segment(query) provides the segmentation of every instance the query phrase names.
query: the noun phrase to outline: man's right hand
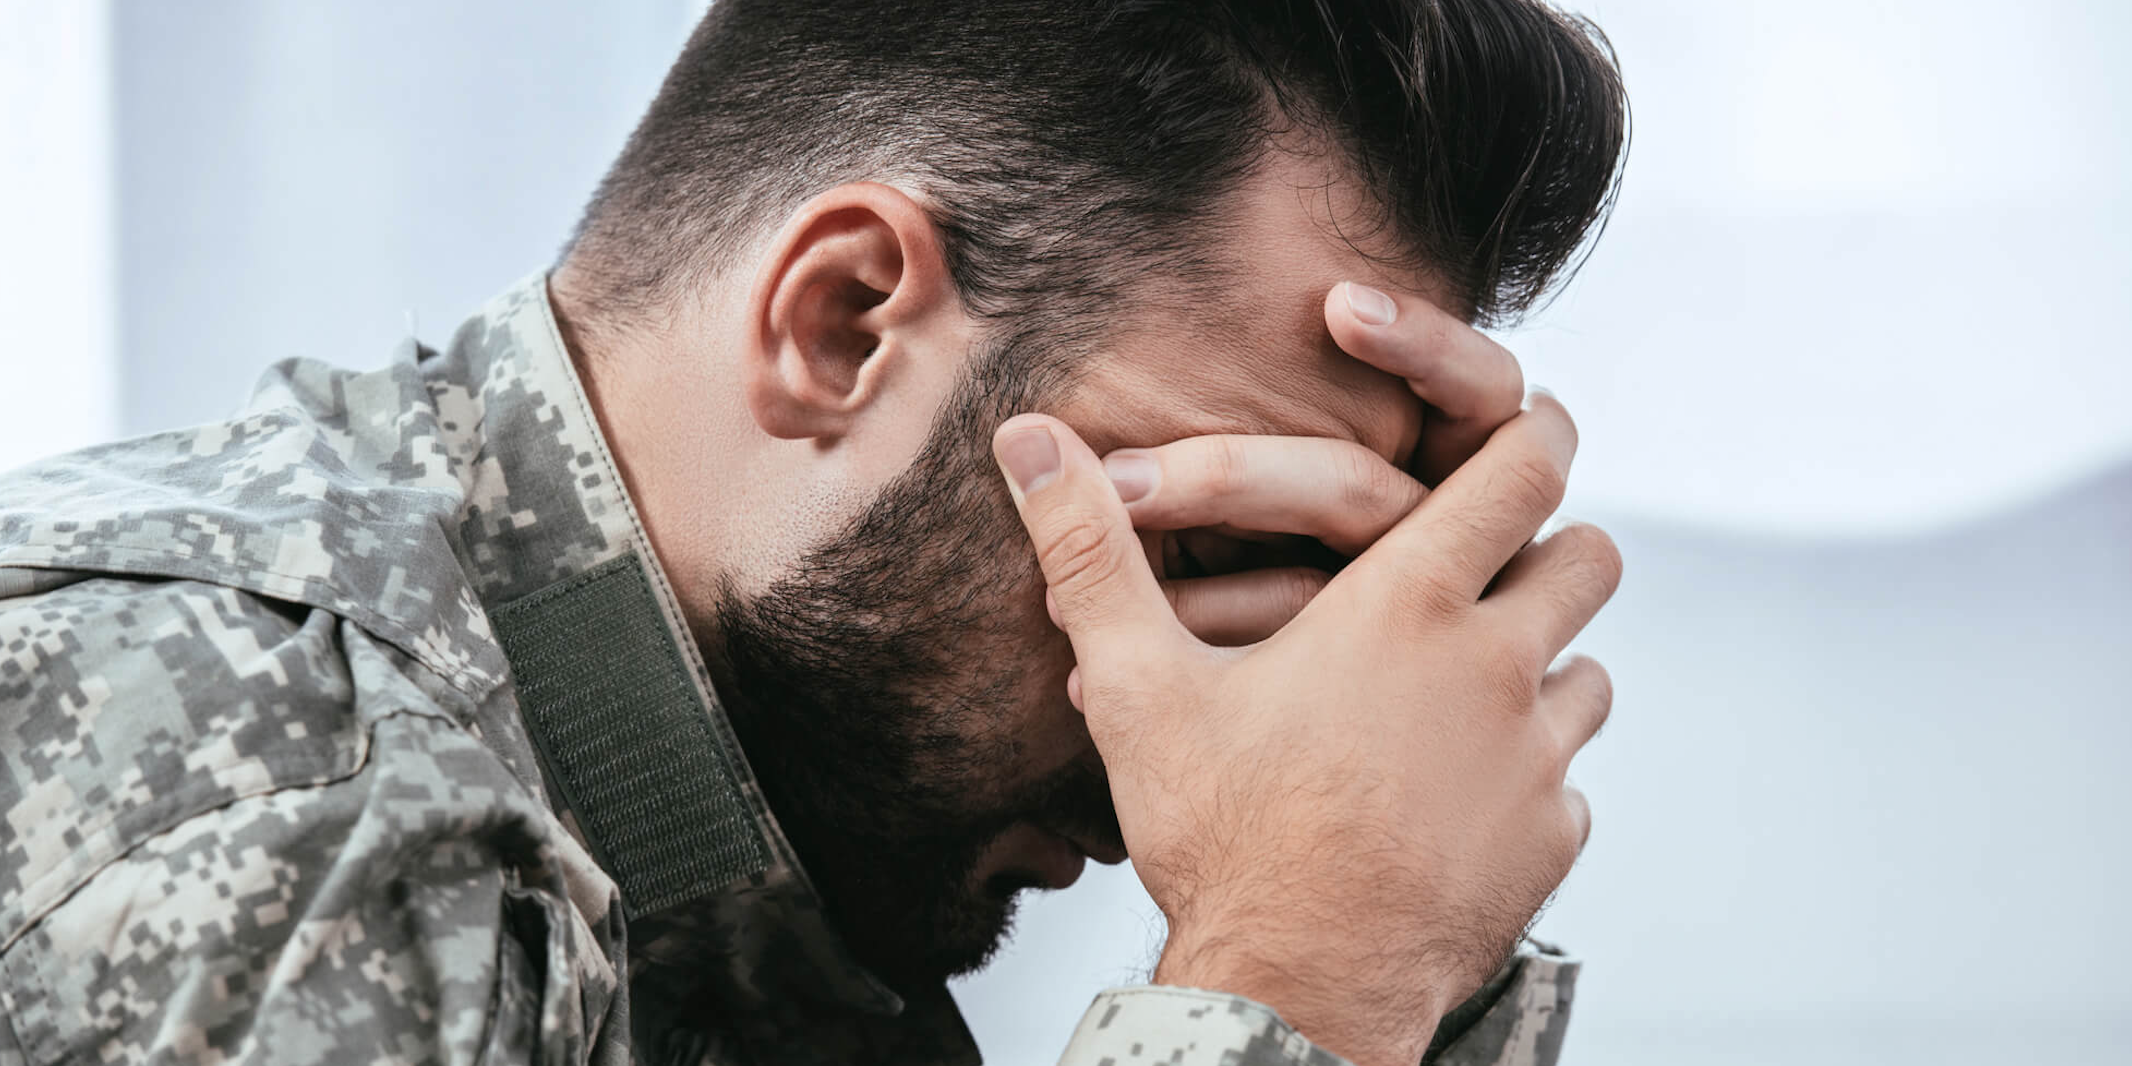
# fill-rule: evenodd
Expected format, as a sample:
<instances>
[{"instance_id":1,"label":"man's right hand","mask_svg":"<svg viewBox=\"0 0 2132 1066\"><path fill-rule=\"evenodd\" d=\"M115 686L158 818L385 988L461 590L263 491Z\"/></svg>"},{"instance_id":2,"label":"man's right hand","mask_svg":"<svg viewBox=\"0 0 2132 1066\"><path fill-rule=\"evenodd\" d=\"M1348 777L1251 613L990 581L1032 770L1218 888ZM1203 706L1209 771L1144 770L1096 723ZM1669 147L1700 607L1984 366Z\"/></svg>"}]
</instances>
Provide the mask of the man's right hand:
<instances>
[{"instance_id":1,"label":"man's right hand","mask_svg":"<svg viewBox=\"0 0 2132 1066\"><path fill-rule=\"evenodd\" d=\"M1338 575L1284 629L1249 647L1217 648L1195 638L1176 617L1151 571L1131 522L1096 457L1066 425L1041 415L1015 417L993 439L1078 662L1076 702L1105 761L1128 852L1172 929L1157 980L1239 993L1270 1005L1313 1041L1364 1065L1416 1063L1441 1015L1487 978L1573 863L1590 825L1582 796L1564 783L1567 764L1605 719L1611 697L1605 673L1588 659L1547 667L1613 592L1620 561L1602 532L1576 525L1525 548L1560 499L1575 446L1575 428L1557 402L1541 395Z\"/></svg>"}]
</instances>

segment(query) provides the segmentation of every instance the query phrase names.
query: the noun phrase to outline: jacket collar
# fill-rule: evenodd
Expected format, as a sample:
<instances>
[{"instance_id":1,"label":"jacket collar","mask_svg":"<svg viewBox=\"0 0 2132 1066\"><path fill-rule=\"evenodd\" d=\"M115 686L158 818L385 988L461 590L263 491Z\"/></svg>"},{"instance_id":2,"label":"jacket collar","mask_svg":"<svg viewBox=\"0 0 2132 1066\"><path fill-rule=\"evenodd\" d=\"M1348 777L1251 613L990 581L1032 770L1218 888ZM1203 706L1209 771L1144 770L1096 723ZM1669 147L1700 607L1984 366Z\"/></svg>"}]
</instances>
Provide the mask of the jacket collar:
<instances>
[{"instance_id":1,"label":"jacket collar","mask_svg":"<svg viewBox=\"0 0 2132 1066\"><path fill-rule=\"evenodd\" d=\"M451 448L460 452L466 501L455 537L461 560L506 652L522 720L538 751L551 804L615 878L630 918L632 985L658 991L637 997L638 1031L667 1003L682 1017L712 1001L767 1039L814 1041L825 1060L852 1054L884 1060L976 1061L975 1048L944 987L903 1000L856 963L828 924L818 896L772 815L729 725L663 569L653 553L557 328L542 275L507 290L459 328L445 352L423 352L422 369Z\"/></svg>"}]
</instances>

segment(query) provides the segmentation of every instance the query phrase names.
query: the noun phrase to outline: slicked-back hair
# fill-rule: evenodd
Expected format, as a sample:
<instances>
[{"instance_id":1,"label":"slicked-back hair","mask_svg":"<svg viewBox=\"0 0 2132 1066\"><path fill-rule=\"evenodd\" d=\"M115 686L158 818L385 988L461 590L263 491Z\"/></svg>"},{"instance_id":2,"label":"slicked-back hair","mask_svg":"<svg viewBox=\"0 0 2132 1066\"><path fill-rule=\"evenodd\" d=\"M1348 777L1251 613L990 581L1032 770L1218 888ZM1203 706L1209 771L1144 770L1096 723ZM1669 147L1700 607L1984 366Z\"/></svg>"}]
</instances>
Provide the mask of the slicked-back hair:
<instances>
[{"instance_id":1,"label":"slicked-back hair","mask_svg":"<svg viewBox=\"0 0 2132 1066\"><path fill-rule=\"evenodd\" d=\"M1236 189L1288 130L1334 152L1376 203L1365 225L1441 284L1469 320L1498 324L1525 312L1552 290L1611 206L1628 132L1627 102L1611 50L1597 28L1533 0L1063 0L716 0L588 207L565 257L582 263L596 315L644 314L732 265L735 255L813 195L849 180L881 180L922 189L939 226L951 273L969 310L983 318L1063 323L1116 306L1137 278L1207 283L1222 195Z\"/></svg>"}]
</instances>

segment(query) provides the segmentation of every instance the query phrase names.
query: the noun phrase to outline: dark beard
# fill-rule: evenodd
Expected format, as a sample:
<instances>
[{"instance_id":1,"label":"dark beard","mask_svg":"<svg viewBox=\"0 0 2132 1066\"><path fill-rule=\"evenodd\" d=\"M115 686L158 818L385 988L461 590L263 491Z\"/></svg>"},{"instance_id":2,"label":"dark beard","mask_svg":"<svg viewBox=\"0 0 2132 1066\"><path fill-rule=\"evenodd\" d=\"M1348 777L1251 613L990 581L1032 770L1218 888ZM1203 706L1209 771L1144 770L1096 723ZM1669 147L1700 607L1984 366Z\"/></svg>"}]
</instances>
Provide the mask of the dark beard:
<instances>
[{"instance_id":1,"label":"dark beard","mask_svg":"<svg viewBox=\"0 0 2132 1066\"><path fill-rule=\"evenodd\" d=\"M824 900L831 921L860 960L893 988L916 988L982 967L1011 925L1015 892L1035 881L1010 875L972 884L983 847L1018 820L1116 843L1119 833L1105 778L1092 752L1035 781L1017 780L1028 760L1013 717L1026 699L1031 634L1046 632L1041 597L1021 597L1021 590L1041 588L1036 563L989 453L990 431L1028 399L980 373L958 390L919 456L845 533L810 553L795 573L749 601L727 592L716 619L722 696L736 732L776 817Z\"/></svg>"}]
</instances>

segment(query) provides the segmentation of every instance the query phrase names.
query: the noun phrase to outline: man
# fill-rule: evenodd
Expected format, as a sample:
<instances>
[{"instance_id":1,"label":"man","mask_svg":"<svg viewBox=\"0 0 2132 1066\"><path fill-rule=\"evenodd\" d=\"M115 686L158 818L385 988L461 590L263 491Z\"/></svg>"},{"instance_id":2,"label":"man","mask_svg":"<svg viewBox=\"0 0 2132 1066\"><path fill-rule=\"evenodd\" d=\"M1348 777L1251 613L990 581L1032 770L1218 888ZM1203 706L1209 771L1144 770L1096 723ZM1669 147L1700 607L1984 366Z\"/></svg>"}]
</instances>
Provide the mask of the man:
<instances>
[{"instance_id":1,"label":"man","mask_svg":"<svg viewBox=\"0 0 2132 1066\"><path fill-rule=\"evenodd\" d=\"M805 1063L973 1061L942 980L983 964L1025 887L1066 887L1088 857L1134 864L1172 930L1153 985L1099 996L1064 1061L1271 1062L1553 1062L1576 967L1519 935L1574 860L1589 822L1564 769L1607 713L1605 674L1586 659L1548 666L1611 593L1619 565L1603 533L1576 525L1534 543L1575 451L1567 415L1469 324L1517 312L1546 291L1608 202L1624 130L1620 81L1588 30L1526 0L1299 4L953 2L806 5L719 0L693 37L555 270L504 293L437 351L416 345L374 374L283 363L238 419L59 456L0 480L0 792L8 812L0 871L1 1061Z\"/></svg>"}]
</instances>

